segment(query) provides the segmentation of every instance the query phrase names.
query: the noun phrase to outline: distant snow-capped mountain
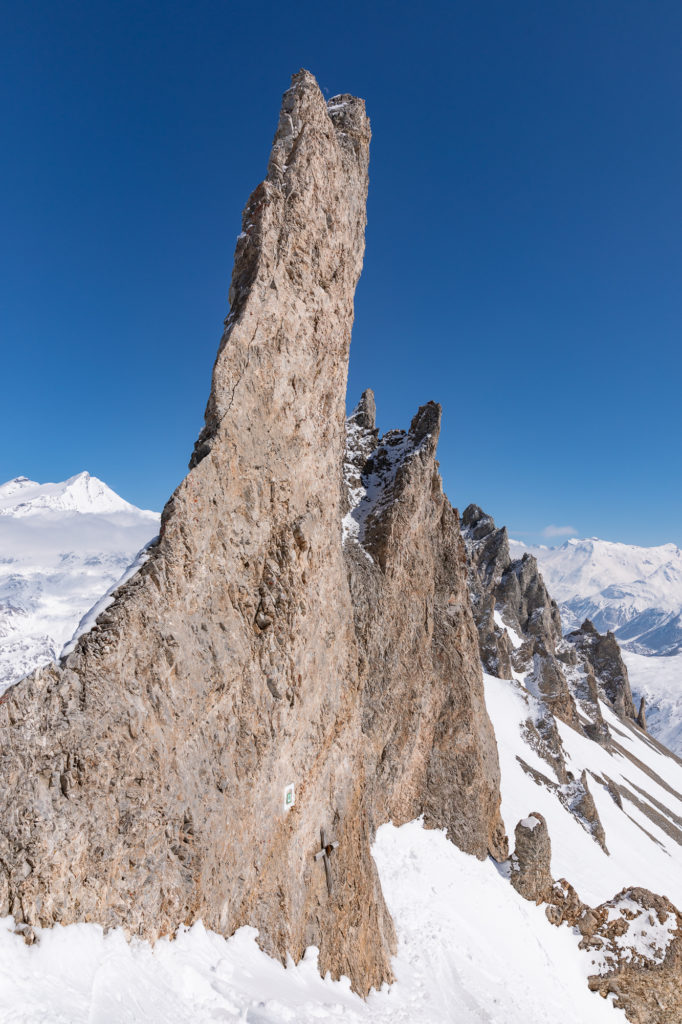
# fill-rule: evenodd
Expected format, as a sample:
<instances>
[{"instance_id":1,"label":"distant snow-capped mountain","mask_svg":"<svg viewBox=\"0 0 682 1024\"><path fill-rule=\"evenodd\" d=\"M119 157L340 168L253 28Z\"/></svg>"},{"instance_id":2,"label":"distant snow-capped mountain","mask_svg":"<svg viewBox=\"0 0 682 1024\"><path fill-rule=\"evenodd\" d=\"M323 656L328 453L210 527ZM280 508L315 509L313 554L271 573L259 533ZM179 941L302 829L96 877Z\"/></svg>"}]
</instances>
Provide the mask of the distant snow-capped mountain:
<instances>
[{"instance_id":1,"label":"distant snow-capped mountain","mask_svg":"<svg viewBox=\"0 0 682 1024\"><path fill-rule=\"evenodd\" d=\"M516 541L510 542L518 553L528 550L536 556L549 591L559 604L565 631L576 628L588 617L600 631L613 630L623 647L640 654L673 654L682 652L682 551L673 543L648 548L591 538L582 540L571 539L556 548L538 547L528 548Z\"/></svg>"},{"instance_id":2,"label":"distant snow-capped mountain","mask_svg":"<svg viewBox=\"0 0 682 1024\"><path fill-rule=\"evenodd\" d=\"M74 512L86 514L131 513L138 517L158 521L158 515L153 512L141 510L124 500L100 480L85 471L59 483L40 484L25 477L18 477L0 486L0 516L22 517L47 512Z\"/></svg>"},{"instance_id":3,"label":"distant snow-capped mountain","mask_svg":"<svg viewBox=\"0 0 682 1024\"><path fill-rule=\"evenodd\" d=\"M158 533L159 515L155 512L142 510L124 500L100 480L85 471L63 482L40 484L21 476L0 486L0 692L39 665L57 658L76 630L82 617L122 575L141 549Z\"/></svg>"}]
</instances>

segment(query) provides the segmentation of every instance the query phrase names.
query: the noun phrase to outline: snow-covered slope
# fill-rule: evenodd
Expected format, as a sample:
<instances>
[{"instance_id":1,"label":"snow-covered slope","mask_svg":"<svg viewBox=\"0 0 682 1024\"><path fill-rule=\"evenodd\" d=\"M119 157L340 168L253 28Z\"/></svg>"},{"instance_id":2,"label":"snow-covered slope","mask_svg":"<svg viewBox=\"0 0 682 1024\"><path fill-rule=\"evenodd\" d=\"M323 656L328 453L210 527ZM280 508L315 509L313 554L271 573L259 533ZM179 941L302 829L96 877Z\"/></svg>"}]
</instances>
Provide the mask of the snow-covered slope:
<instances>
[{"instance_id":1,"label":"snow-covered slope","mask_svg":"<svg viewBox=\"0 0 682 1024\"><path fill-rule=\"evenodd\" d=\"M577 927L551 925L543 907L523 899L509 882L509 866L470 858L439 833L414 822L397 829L390 823L379 828L373 852L398 936L394 983L360 1001L345 982L319 978L314 948L297 964L279 965L258 948L254 929L244 927L229 940L205 931L200 924L153 948L91 923L38 931L38 944L26 947L9 917L0 922L0 1020L9 1024L117 1022L167 1022L250 1021L254 1024L311 1024L315 1021L388 1024L436 1024L448 1019L464 1024L603 1024L625 1020L624 1013L588 989L587 977L600 971L600 953L581 948ZM561 778L528 728L543 700L533 688L533 672L513 671L511 680L485 675L486 701L495 730L501 766L502 815L512 844L516 822L537 810L546 820L552 844L551 877L569 879L583 901L594 906L635 884L660 893L682 907L682 764L628 720L617 717L605 701L598 702L612 739L604 746L556 718L565 765L576 781L585 775L605 836L603 847L565 797L574 783ZM67 482L50 492L22 480L0 489L4 503L0 522L2 589L12 575L25 586L27 608L0 619L3 628L14 625L16 642L23 640L26 671L37 665L43 648L33 643L28 623L40 623L52 656L70 636L84 611L99 598L157 530L158 517L126 505L101 484ZM495 611L495 623L508 631L514 650L524 643ZM649 664L676 660L627 655ZM590 707L579 701L582 724ZM88 492L99 510L88 509ZM52 498L54 505L31 505Z\"/></svg>"},{"instance_id":2,"label":"snow-covered slope","mask_svg":"<svg viewBox=\"0 0 682 1024\"><path fill-rule=\"evenodd\" d=\"M671 654L682 650L682 551L673 543L647 548L590 538L582 540L570 539L557 548L539 547L527 548L518 542L509 541L516 558L525 550L536 556L548 588L560 607L565 630L576 628L588 617L600 632L613 631L623 646L643 654Z\"/></svg>"},{"instance_id":3,"label":"snow-covered slope","mask_svg":"<svg viewBox=\"0 0 682 1024\"><path fill-rule=\"evenodd\" d=\"M517 822L534 808L546 817L552 842L552 875L569 879L585 902L595 905L607 900L623 887L639 885L669 897L678 906L682 905L682 833L678 827L682 814L682 763L631 723L617 717L604 701L600 701L601 712L613 736L613 746L604 747L556 719L568 768L576 779L586 769L591 793L604 830L608 854L559 800L560 793L538 780L541 775L556 785L560 781L549 764L521 739L530 711L527 694L520 680L510 682L486 675L486 702L495 728L502 771L502 815L511 835ZM614 783L618 788L622 806L616 801ZM532 770L524 768L519 758Z\"/></svg>"},{"instance_id":4,"label":"snow-covered slope","mask_svg":"<svg viewBox=\"0 0 682 1024\"><path fill-rule=\"evenodd\" d=\"M637 696L646 698L647 727L654 736L678 755L682 756L682 653L669 656L647 656L624 649L623 654L633 689Z\"/></svg>"},{"instance_id":5,"label":"snow-covered slope","mask_svg":"<svg viewBox=\"0 0 682 1024\"><path fill-rule=\"evenodd\" d=\"M70 639L84 614L118 580L139 552L158 532L159 514L138 509L121 498L101 481L84 472L60 483L40 484L21 476L0 486L0 692L39 665L58 657L64 644Z\"/></svg>"},{"instance_id":6,"label":"snow-covered slope","mask_svg":"<svg viewBox=\"0 0 682 1024\"><path fill-rule=\"evenodd\" d=\"M577 928L551 926L543 908L525 900L509 884L506 867L465 855L438 831L428 831L417 821L398 828L388 824L379 828L373 852L398 936L394 984L362 1001L345 983L320 978L313 947L299 964L282 966L258 949L255 929L243 928L227 940L198 926L180 931L175 941L162 940L152 949L144 942L127 943L120 930L104 935L99 925L85 924L40 931L38 944L28 947L14 932L11 917L0 923L0 1019L8 1024L80 1024L143 1021L149 1024L251 1021L255 1024L310 1024L322 1020L335 1024L440 1024L444 1021L473 1024L625 1024L625 1015L587 988L587 977L599 969L599 954L580 948ZM525 740L529 697L520 680L508 681L486 676L486 699L496 731L502 772L502 813L511 838L517 821L536 809L546 817L552 842L552 876L569 878L583 900L597 905L625 886L645 885L682 904L682 851L673 818L682 815L682 765L601 705L619 747L609 751L559 722L567 762L577 778L585 768L606 835L608 855L540 777L558 780ZM621 809L605 785L608 777L632 794ZM657 826L641 807L662 815Z\"/></svg>"},{"instance_id":7,"label":"snow-covered slope","mask_svg":"<svg viewBox=\"0 0 682 1024\"><path fill-rule=\"evenodd\" d=\"M654 735L678 754L682 754L682 551L673 543L649 548L592 539L572 539L555 548L526 546L512 539L510 547L517 558L527 550L536 557L549 591L560 606L564 632L575 629L588 617L600 631L612 630L619 639L635 696L646 698L648 727Z\"/></svg>"},{"instance_id":8,"label":"snow-covered slope","mask_svg":"<svg viewBox=\"0 0 682 1024\"><path fill-rule=\"evenodd\" d=\"M470 1024L617 1024L626 1018L586 988L590 959L567 928L552 928L541 908L523 900L490 861L482 863L460 851L438 831L427 831L417 821L398 829L388 824L379 829L373 851L386 899L396 924L399 946L393 965L396 983L362 1001L345 983L319 978L314 947L309 949L301 963L284 968L257 948L255 929L244 927L227 940L198 926L181 931L176 941L160 940L153 950L145 943L127 943L119 930L104 936L97 925L75 925L41 932L39 944L28 948L11 931L11 918L0 924L0 1019L6 1024L81 1024L143 1021L147 1024L202 1024L217 1021L259 1024L316 1024L320 1021L350 1024L442 1024L446 1021Z\"/></svg>"}]
</instances>

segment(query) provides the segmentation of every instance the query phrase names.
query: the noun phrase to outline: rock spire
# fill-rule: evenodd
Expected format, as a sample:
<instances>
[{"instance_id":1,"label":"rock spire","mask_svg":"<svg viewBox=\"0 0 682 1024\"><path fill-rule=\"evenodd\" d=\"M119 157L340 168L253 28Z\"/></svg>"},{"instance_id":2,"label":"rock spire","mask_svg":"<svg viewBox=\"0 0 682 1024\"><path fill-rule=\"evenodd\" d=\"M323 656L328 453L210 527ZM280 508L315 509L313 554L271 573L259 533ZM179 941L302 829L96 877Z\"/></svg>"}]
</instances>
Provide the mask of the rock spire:
<instances>
[{"instance_id":1,"label":"rock spire","mask_svg":"<svg viewBox=\"0 0 682 1024\"><path fill-rule=\"evenodd\" d=\"M431 402L420 410L408 431L377 438L371 393L366 392L352 426L365 445L354 451L352 494L342 476L346 435L344 404L354 291L362 267L370 128L362 100L344 94L325 101L312 75L302 70L285 93L266 178L245 206L230 290L231 307L216 360L205 420L187 475L164 508L160 538L147 560L60 666L40 670L5 693L0 706L0 914L10 911L25 927L92 920L152 939L198 919L225 935L246 924L259 928L260 942L272 955L300 957L308 945L319 945L321 970L349 976L360 993L390 978L394 934L369 848L376 826L390 816L399 821L420 814L478 857L506 855L495 743L485 704L458 517L444 497L434 457L441 410ZM331 886L316 858L322 829L338 843L330 860ZM342 542L342 515L364 530Z\"/></svg>"}]
</instances>

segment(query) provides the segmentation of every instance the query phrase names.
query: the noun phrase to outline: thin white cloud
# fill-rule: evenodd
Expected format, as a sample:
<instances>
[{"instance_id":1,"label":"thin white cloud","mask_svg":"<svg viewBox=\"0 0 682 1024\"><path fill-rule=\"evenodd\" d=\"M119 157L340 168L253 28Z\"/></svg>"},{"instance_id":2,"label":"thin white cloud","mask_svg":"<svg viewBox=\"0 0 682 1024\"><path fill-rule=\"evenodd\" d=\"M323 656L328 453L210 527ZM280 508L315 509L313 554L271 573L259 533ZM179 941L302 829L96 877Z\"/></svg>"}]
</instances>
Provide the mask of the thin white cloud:
<instances>
[{"instance_id":1,"label":"thin white cloud","mask_svg":"<svg viewBox=\"0 0 682 1024\"><path fill-rule=\"evenodd\" d=\"M565 526L559 526L551 524L543 528L542 535L547 538L552 538L566 536L577 536L578 532L575 527L569 525Z\"/></svg>"}]
</instances>

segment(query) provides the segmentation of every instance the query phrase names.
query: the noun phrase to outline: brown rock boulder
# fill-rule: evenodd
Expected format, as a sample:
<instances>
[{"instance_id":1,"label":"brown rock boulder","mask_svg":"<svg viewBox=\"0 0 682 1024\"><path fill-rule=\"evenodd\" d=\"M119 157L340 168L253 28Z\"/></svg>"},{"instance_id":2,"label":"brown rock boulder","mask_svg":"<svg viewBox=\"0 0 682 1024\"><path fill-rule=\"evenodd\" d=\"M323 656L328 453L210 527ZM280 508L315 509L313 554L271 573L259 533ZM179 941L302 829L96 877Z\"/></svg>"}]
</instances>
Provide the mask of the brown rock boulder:
<instances>
[{"instance_id":1,"label":"brown rock boulder","mask_svg":"<svg viewBox=\"0 0 682 1024\"><path fill-rule=\"evenodd\" d=\"M520 820L515 829L515 848L511 858L511 882L515 889L526 899L539 903L546 901L550 896L553 884L550 867L551 859L551 844L545 818L537 812L533 812L525 818Z\"/></svg>"}]
</instances>

